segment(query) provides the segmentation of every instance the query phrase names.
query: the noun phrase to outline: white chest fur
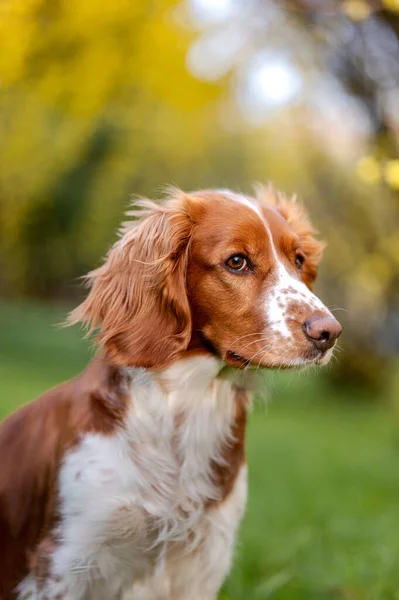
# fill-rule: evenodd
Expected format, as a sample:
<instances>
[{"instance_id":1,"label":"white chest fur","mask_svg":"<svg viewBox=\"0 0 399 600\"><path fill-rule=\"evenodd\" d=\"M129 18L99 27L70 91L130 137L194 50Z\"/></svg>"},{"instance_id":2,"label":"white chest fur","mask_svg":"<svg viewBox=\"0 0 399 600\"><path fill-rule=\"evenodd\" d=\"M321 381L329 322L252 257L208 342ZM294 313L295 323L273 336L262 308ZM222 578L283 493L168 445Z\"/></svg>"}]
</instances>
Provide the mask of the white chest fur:
<instances>
[{"instance_id":1,"label":"white chest fur","mask_svg":"<svg viewBox=\"0 0 399 600\"><path fill-rule=\"evenodd\" d=\"M19 585L20 598L61 600L110 600L123 597L142 600L174 598L214 598L229 566L236 527L243 513L246 497L246 473L243 467L232 492L224 502L209 509L210 502L218 500L219 491L212 478L211 465L223 461L222 450L229 441L235 412L234 393L231 382L216 378L222 364L214 358L197 357L178 362L156 376L142 370L131 371L132 401L123 426L112 435L87 434L64 461L59 480L61 521L57 534L58 542L52 557L51 574L40 593L30 575Z\"/></svg>"}]
</instances>

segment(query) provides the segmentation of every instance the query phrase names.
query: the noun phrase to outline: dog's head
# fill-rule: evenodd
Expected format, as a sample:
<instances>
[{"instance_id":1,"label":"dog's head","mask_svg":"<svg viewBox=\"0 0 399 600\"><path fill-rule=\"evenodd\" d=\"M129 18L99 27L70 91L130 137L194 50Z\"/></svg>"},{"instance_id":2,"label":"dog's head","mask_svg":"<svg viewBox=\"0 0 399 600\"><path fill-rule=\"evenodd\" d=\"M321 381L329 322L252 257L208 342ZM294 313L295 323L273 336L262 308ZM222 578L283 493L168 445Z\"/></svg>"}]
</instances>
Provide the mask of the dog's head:
<instances>
[{"instance_id":1,"label":"dog's head","mask_svg":"<svg viewBox=\"0 0 399 600\"><path fill-rule=\"evenodd\" d=\"M324 245L314 238L314 230L303 210L295 200L287 200L270 186L257 189L256 199L225 190L196 192L188 194L173 189L162 205L142 200L138 211L131 213L136 219L124 225L121 238L110 251L104 264L88 276L91 288L87 298L71 315L71 322L84 321L90 329L100 328L100 342L112 360L121 365L160 368L174 362L187 350L196 348L217 354L229 365L238 368L251 364L267 368L325 364L330 359L335 342L341 331L340 324L311 290Z\"/></svg>"}]
</instances>

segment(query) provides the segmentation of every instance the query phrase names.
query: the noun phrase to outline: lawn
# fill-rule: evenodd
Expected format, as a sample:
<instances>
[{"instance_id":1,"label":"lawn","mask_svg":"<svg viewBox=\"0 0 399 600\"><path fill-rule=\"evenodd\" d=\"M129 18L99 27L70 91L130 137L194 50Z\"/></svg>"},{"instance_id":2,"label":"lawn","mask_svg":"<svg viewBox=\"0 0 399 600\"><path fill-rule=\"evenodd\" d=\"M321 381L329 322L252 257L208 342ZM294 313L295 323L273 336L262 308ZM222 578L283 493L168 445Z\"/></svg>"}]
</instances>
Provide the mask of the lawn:
<instances>
[{"instance_id":1,"label":"lawn","mask_svg":"<svg viewBox=\"0 0 399 600\"><path fill-rule=\"evenodd\" d=\"M372 405L358 394L329 389L323 378L315 374L277 375L266 376L268 403L260 402L251 416L248 437L248 456L250 487L248 510L241 529L234 567L221 595L222 600L399 600L399 450L395 442L395 424L390 412L377 403ZM88 344L81 341L78 329L60 329L54 326L66 317L63 307L50 308L2 302L0 306L0 416L82 369L90 354Z\"/></svg>"}]
</instances>

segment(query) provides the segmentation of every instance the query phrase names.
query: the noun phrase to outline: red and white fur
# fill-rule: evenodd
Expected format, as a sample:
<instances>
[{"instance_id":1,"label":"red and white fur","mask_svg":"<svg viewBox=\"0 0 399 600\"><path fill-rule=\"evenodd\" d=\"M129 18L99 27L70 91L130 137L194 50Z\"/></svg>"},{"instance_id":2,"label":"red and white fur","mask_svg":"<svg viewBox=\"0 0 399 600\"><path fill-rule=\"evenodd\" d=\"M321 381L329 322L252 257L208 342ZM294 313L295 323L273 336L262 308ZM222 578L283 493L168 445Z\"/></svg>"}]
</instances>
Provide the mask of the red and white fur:
<instances>
[{"instance_id":1,"label":"red and white fur","mask_svg":"<svg viewBox=\"0 0 399 600\"><path fill-rule=\"evenodd\" d=\"M71 315L71 322L85 322L90 330L98 329L99 353L83 374L43 395L8 418L0 428L0 537L1 543L0 600L214 600L230 568L236 532L246 504L245 424L250 398L245 379L252 367L297 367L328 362L341 326L310 290L324 246L313 237L315 232L300 206L269 187L258 189L255 198L223 190L186 193L173 189L163 203L142 202L102 265L88 276L91 287L86 299Z\"/></svg>"}]
</instances>

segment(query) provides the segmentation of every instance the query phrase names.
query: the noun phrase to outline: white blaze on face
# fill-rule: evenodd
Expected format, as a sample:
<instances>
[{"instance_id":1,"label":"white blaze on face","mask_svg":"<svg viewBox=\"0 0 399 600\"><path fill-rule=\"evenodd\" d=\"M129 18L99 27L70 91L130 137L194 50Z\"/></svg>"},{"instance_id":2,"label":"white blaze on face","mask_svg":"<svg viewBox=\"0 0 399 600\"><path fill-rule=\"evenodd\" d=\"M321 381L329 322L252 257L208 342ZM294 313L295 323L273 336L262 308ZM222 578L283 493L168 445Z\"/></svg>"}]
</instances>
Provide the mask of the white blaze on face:
<instances>
[{"instance_id":1,"label":"white blaze on face","mask_svg":"<svg viewBox=\"0 0 399 600\"><path fill-rule=\"evenodd\" d=\"M267 224L265 224L275 264L275 280L272 286L268 291L267 296L265 301L268 325L269 328L285 338L292 338L292 333L286 321L292 317L289 312L289 306L293 303L299 304L307 307L310 317L312 312L317 311L321 311L327 315L330 313L323 303L308 288L300 279L290 274L285 266L279 258L276 250L271 232Z\"/></svg>"},{"instance_id":2,"label":"white blaze on face","mask_svg":"<svg viewBox=\"0 0 399 600\"><path fill-rule=\"evenodd\" d=\"M238 203L245 206L255 212L260 218L263 223L264 219L261 212L258 207L256 203L248 197L242 194L236 193L226 189L218 189L217 192L222 194L228 199Z\"/></svg>"}]
</instances>

